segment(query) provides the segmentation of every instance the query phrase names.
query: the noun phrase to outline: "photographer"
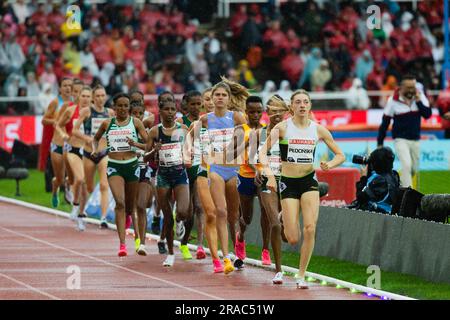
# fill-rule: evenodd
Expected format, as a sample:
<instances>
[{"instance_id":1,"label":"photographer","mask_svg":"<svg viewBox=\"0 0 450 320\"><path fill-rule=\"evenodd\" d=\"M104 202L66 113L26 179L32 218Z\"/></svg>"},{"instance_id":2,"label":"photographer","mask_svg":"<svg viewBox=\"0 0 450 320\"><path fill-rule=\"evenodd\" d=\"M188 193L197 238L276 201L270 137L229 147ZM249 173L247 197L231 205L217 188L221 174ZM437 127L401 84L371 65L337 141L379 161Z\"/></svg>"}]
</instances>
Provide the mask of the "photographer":
<instances>
[{"instance_id":1,"label":"photographer","mask_svg":"<svg viewBox=\"0 0 450 320\"><path fill-rule=\"evenodd\" d=\"M390 214L394 200L397 196L400 186L398 173L393 169L393 165L395 156L391 149L387 147L382 147L373 151L368 158L357 156L353 156L353 162L365 165L362 170L360 179L356 184L356 199L348 208L373 211L377 212Z\"/></svg>"},{"instance_id":2,"label":"photographer","mask_svg":"<svg viewBox=\"0 0 450 320\"><path fill-rule=\"evenodd\" d=\"M392 118L393 120L392 137L394 140L395 149L401 163L402 172L401 183L402 187L408 187L412 185L412 176L418 171L419 163L419 154L421 121L421 117L427 119L431 117L432 111L428 100L420 86L416 81L415 77L411 75L407 75L403 77L400 88L394 91L394 95L389 98L385 107L383 118L379 129L377 141L379 147L383 146L383 142L388 128Z\"/></svg>"}]
</instances>

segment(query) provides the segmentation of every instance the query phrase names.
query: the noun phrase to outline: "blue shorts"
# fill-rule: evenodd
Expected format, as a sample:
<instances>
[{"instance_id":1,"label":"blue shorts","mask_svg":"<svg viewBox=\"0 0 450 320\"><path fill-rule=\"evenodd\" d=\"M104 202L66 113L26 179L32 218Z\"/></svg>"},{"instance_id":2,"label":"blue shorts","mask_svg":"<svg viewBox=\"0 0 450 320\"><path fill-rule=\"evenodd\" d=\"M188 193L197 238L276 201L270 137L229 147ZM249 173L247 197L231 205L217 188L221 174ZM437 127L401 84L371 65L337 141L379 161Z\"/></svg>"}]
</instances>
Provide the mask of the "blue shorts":
<instances>
[{"instance_id":1,"label":"blue shorts","mask_svg":"<svg viewBox=\"0 0 450 320\"><path fill-rule=\"evenodd\" d=\"M238 168L236 167L228 167L217 165L211 165L210 168L210 173L216 172L214 173L218 174L221 178L222 177L225 182L227 182L238 175Z\"/></svg>"},{"instance_id":2,"label":"blue shorts","mask_svg":"<svg viewBox=\"0 0 450 320\"><path fill-rule=\"evenodd\" d=\"M247 178L240 175L238 175L237 184L237 189L239 193L240 194L248 196L256 196L257 192L257 187L254 182L254 178Z\"/></svg>"},{"instance_id":3,"label":"blue shorts","mask_svg":"<svg viewBox=\"0 0 450 320\"><path fill-rule=\"evenodd\" d=\"M162 174L158 171L156 178L156 187L159 188L173 189L174 188L178 185L189 184L189 181L186 170L183 170L176 174L175 173L167 174Z\"/></svg>"}]
</instances>

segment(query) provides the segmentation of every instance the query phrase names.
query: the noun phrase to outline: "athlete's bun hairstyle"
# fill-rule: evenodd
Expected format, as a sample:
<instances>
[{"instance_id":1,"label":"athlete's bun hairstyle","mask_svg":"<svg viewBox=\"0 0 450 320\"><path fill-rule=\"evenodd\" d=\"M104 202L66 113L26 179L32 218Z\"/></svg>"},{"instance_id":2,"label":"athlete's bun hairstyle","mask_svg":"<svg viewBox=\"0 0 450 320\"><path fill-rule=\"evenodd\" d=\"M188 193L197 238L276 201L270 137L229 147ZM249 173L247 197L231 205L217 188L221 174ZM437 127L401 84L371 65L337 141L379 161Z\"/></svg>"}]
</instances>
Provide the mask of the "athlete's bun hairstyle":
<instances>
[{"instance_id":1,"label":"athlete's bun hairstyle","mask_svg":"<svg viewBox=\"0 0 450 320\"><path fill-rule=\"evenodd\" d=\"M267 104L267 110L276 111L283 111L287 112L291 110L290 109L289 107L282 97L277 94L275 94L268 99Z\"/></svg>"},{"instance_id":2,"label":"athlete's bun hairstyle","mask_svg":"<svg viewBox=\"0 0 450 320\"><path fill-rule=\"evenodd\" d=\"M174 94L170 91L164 91L158 95L158 107L161 108L163 107L166 102L168 102L169 101L164 101L162 98L163 95L169 95L171 96L174 103L175 103L175 98Z\"/></svg>"}]
</instances>

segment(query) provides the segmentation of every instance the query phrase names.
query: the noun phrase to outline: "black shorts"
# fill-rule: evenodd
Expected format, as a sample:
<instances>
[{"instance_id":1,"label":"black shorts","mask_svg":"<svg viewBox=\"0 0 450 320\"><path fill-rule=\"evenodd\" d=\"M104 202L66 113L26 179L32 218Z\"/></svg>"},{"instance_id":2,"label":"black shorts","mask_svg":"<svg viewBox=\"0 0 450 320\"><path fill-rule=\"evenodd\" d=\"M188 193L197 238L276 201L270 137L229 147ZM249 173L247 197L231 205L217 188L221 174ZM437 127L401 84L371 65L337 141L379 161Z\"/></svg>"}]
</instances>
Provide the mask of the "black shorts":
<instances>
[{"instance_id":1,"label":"black shorts","mask_svg":"<svg viewBox=\"0 0 450 320\"><path fill-rule=\"evenodd\" d=\"M68 153L71 153L76 155L81 159L82 159L81 148L78 148L70 146L70 148L68 148Z\"/></svg>"},{"instance_id":2,"label":"black shorts","mask_svg":"<svg viewBox=\"0 0 450 320\"><path fill-rule=\"evenodd\" d=\"M281 176L279 186L279 192L281 200L288 198L300 199L303 194L310 191L315 191L319 192L318 182L315 178L315 172L313 172L301 178L293 178Z\"/></svg>"},{"instance_id":3,"label":"black shorts","mask_svg":"<svg viewBox=\"0 0 450 320\"><path fill-rule=\"evenodd\" d=\"M146 183L150 183L150 178L151 180L153 169L146 165L144 166L140 165L140 175L139 182L142 183L140 182Z\"/></svg>"},{"instance_id":4,"label":"black shorts","mask_svg":"<svg viewBox=\"0 0 450 320\"><path fill-rule=\"evenodd\" d=\"M97 157L92 157L91 153L83 150L83 157L89 159L96 164L96 165L100 163L103 158L107 156L107 148L99 153Z\"/></svg>"}]
</instances>

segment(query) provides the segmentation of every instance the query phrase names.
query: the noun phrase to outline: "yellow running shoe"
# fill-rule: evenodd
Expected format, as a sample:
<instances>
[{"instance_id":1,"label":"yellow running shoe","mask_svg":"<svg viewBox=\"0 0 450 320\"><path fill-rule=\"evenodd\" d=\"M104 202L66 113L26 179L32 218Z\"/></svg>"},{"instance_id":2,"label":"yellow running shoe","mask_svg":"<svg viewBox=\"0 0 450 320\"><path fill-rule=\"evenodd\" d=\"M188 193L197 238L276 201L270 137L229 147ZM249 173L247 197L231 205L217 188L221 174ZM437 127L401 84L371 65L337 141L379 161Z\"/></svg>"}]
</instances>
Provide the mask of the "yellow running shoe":
<instances>
[{"instance_id":1,"label":"yellow running shoe","mask_svg":"<svg viewBox=\"0 0 450 320\"><path fill-rule=\"evenodd\" d=\"M140 238L136 238L138 239L135 239L135 251L137 252L139 250L141 242L140 243Z\"/></svg>"},{"instance_id":2,"label":"yellow running shoe","mask_svg":"<svg viewBox=\"0 0 450 320\"><path fill-rule=\"evenodd\" d=\"M192 256L187 245L181 245L180 248L180 250L182 254L184 260L188 260L192 259Z\"/></svg>"},{"instance_id":3,"label":"yellow running shoe","mask_svg":"<svg viewBox=\"0 0 450 320\"><path fill-rule=\"evenodd\" d=\"M226 274L230 273L234 271L234 268L230 260L231 259L225 258L224 259L224 273Z\"/></svg>"}]
</instances>

